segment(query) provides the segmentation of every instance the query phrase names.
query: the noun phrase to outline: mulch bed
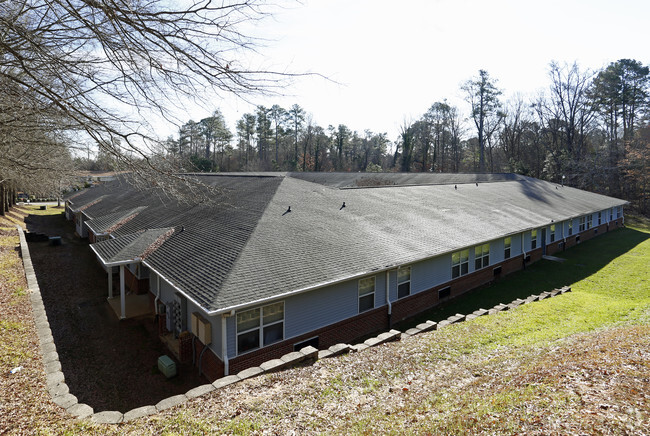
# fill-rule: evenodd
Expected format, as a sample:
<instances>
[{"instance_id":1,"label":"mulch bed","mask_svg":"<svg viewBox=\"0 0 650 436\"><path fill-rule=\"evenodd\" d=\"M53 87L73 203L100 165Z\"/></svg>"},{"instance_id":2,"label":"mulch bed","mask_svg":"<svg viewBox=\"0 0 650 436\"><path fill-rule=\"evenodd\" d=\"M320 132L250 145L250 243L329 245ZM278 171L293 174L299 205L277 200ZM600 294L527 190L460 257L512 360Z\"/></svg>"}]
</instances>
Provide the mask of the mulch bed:
<instances>
[{"instance_id":1,"label":"mulch bed","mask_svg":"<svg viewBox=\"0 0 650 436\"><path fill-rule=\"evenodd\" d=\"M71 393L77 397L80 403L87 403L97 411L108 410L126 411L140 406L154 404L167 397L182 393L208 381L198 375L198 369L179 365L179 375L167 380L157 369L157 358L163 354L172 355L159 340L153 316L119 321L107 302L107 275L98 263L87 242L75 236L73 224L65 220L63 215L38 216L30 215L25 220L29 232L62 237L62 244L56 247L46 242L29 242L30 253L64 374Z\"/></svg>"}]
</instances>

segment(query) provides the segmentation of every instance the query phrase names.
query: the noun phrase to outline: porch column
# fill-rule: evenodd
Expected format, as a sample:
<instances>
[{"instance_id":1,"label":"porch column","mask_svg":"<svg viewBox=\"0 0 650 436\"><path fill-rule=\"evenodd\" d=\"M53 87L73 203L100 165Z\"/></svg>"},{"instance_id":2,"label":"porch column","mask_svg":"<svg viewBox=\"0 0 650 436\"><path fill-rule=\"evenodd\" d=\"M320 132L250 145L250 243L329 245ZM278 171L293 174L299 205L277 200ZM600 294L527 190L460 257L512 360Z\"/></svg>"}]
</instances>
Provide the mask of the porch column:
<instances>
[{"instance_id":1,"label":"porch column","mask_svg":"<svg viewBox=\"0 0 650 436\"><path fill-rule=\"evenodd\" d=\"M120 265L120 282L121 314L121 319L125 319L126 317L125 300L125 284L124 265Z\"/></svg>"},{"instance_id":2,"label":"porch column","mask_svg":"<svg viewBox=\"0 0 650 436\"><path fill-rule=\"evenodd\" d=\"M112 266L110 267L108 267L108 298L111 299L113 298L113 285L112 281L113 277L112 270Z\"/></svg>"}]
</instances>

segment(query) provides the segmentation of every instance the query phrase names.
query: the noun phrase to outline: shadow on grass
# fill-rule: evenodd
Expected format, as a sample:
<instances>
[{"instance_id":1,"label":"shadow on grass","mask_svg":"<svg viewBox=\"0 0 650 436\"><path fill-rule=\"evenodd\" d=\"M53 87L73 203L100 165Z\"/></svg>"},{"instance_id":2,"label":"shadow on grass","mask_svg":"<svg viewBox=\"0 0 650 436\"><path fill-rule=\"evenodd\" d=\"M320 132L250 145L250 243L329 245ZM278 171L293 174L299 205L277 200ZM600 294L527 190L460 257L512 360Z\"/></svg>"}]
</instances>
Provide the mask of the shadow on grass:
<instances>
[{"instance_id":1,"label":"shadow on grass","mask_svg":"<svg viewBox=\"0 0 650 436\"><path fill-rule=\"evenodd\" d=\"M567 260L563 263L546 260L542 260L526 267L526 269L506 276L491 284L476 289L426 311L414 317L395 324L393 328L404 331L427 320L438 322L458 313L467 314L481 308L488 309L500 303L508 303L518 298L524 299L531 295L573 284L595 273L619 256L624 254L649 238L650 234L628 228L621 228L604 234L554 255Z\"/></svg>"}]
</instances>

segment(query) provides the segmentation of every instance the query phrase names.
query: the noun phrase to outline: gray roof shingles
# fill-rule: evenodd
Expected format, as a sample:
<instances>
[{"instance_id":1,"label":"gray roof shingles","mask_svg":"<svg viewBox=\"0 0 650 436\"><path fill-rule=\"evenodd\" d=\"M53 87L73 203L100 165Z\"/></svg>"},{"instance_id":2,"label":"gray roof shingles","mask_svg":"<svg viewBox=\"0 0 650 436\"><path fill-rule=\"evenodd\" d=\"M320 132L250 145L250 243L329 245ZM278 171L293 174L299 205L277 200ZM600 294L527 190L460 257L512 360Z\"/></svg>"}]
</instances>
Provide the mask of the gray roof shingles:
<instances>
[{"instance_id":1,"label":"gray roof shingles","mask_svg":"<svg viewBox=\"0 0 650 436\"><path fill-rule=\"evenodd\" d=\"M330 174L275 173L270 175L196 175L198 179L219 189L207 201L189 205L171 201L161 202L149 193L144 194L129 190L130 196L121 192L109 202L106 198L86 210L92 217L147 205L136 217L115 231L116 241L145 229L176 227L175 232L145 262L208 311L214 312L274 298L281 295L421 260L459 249L570 218L624 204L621 200L512 174L499 175L381 174L371 176L382 178L372 189L351 189L367 183L368 174ZM105 186L90 195L74 197L75 205L88 203L111 190Z\"/></svg>"}]
</instances>

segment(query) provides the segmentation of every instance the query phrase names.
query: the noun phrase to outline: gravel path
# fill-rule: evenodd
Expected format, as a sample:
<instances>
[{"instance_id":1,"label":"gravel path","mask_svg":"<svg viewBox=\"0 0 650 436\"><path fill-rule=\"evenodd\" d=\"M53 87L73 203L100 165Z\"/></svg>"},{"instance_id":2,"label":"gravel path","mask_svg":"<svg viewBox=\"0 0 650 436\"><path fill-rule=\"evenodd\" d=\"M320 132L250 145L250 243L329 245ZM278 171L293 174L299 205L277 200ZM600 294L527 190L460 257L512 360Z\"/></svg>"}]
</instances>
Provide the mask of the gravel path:
<instances>
[{"instance_id":1,"label":"gravel path","mask_svg":"<svg viewBox=\"0 0 650 436\"><path fill-rule=\"evenodd\" d=\"M177 364L179 375L168 380L157 371L157 360L160 355L172 355L158 339L153 315L136 319L119 321L107 302L107 275L98 263L87 242L75 236L73 224L65 220L63 215L38 216L30 215L25 220L29 232L62 237L62 246L53 246L45 242L30 242L29 247L37 278L64 374L71 393L77 397L80 403L87 403L97 411L108 410L126 411L140 406L154 404L167 397L182 393L208 381L198 375L197 369Z\"/></svg>"}]
</instances>

